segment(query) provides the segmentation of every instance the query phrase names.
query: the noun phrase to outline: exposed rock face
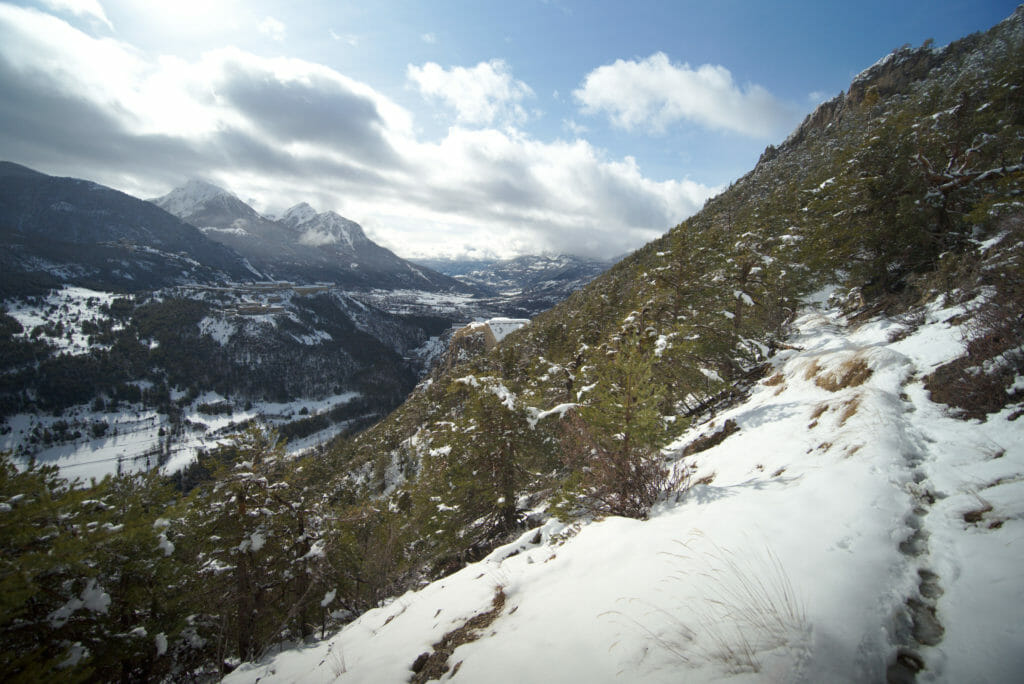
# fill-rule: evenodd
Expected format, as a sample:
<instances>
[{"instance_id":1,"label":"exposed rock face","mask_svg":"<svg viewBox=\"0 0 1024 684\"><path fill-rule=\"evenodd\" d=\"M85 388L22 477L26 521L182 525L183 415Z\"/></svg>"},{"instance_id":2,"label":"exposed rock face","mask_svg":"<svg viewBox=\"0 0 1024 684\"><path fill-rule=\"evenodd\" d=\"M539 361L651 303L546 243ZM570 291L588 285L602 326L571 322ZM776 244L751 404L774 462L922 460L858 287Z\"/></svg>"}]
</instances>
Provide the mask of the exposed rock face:
<instances>
[{"instance_id":1,"label":"exposed rock face","mask_svg":"<svg viewBox=\"0 0 1024 684\"><path fill-rule=\"evenodd\" d=\"M870 91L874 90L879 97L886 97L895 92L906 90L911 83L925 78L932 69L942 62L942 53L932 49L928 43L916 50L907 45L900 48L870 67L853 80L846 97L849 106L856 106L861 104Z\"/></svg>"},{"instance_id":2,"label":"exposed rock face","mask_svg":"<svg viewBox=\"0 0 1024 684\"><path fill-rule=\"evenodd\" d=\"M484 354L497 345L497 340L489 325L485 323L472 323L455 331L452 336L447 350L439 360L432 373L435 377L446 374L456 366Z\"/></svg>"},{"instance_id":3,"label":"exposed rock face","mask_svg":"<svg viewBox=\"0 0 1024 684\"><path fill-rule=\"evenodd\" d=\"M452 335L446 351L439 360L433 371L435 376L445 373L460 364L482 355L491 350L509 334L529 323L528 319L493 318L486 321L472 323L457 330Z\"/></svg>"}]
</instances>

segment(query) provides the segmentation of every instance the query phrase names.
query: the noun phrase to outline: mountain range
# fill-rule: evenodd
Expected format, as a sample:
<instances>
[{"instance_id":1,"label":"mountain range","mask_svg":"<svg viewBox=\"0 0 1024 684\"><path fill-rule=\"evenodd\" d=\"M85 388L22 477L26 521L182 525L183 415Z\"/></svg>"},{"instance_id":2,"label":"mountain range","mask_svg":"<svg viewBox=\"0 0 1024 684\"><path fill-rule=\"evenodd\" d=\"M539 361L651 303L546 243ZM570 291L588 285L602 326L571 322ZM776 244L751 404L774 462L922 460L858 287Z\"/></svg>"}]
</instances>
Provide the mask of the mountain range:
<instances>
[{"instance_id":1,"label":"mountain range","mask_svg":"<svg viewBox=\"0 0 1024 684\"><path fill-rule=\"evenodd\" d=\"M11 162L0 162L0 261L4 272L0 295L39 293L63 283L96 288L132 292L188 283L266 280L290 281L301 284L327 282L347 290L394 289L479 294L478 289L401 258L367 238L359 225L333 212L318 213L302 202L275 219L263 216L228 191L196 179L149 203L87 180L53 177Z\"/></svg>"},{"instance_id":2,"label":"mountain range","mask_svg":"<svg viewBox=\"0 0 1024 684\"><path fill-rule=\"evenodd\" d=\"M149 203L86 180L52 177L10 162L0 163L0 297L3 301L0 376L0 428L4 446L24 460L35 457L75 469L109 450L91 437L100 423L122 430L127 405L154 412L155 427L138 435L139 449L117 451L118 458L99 458L96 474L107 472L125 458L151 464L159 441L160 463L173 453L175 468L189 462L201 440L186 425L203 425L201 406L242 407L264 403L325 402L331 397L359 397L329 411L335 424L354 426L396 406L445 349L454 327L498 315L531 315L549 307L597 271L571 259L523 259L504 266L490 282L479 269L464 282L400 258L369 240L359 225L333 212L319 213L303 202L276 217L265 217L224 189L196 179ZM281 424L288 434L312 430ZM322 429L332 425L302 418Z\"/></svg>"},{"instance_id":3,"label":"mountain range","mask_svg":"<svg viewBox=\"0 0 1024 684\"><path fill-rule=\"evenodd\" d=\"M267 279L301 282L329 282L346 289L403 289L473 293L472 288L427 268L414 265L368 239L360 226L332 211L318 213L306 203L296 204L278 218L264 216L226 190L201 180L190 180L186 184L151 202L186 222L199 228L207 238L231 248L243 256Z\"/></svg>"},{"instance_id":4,"label":"mountain range","mask_svg":"<svg viewBox=\"0 0 1024 684\"><path fill-rule=\"evenodd\" d=\"M44 292L67 282L100 290L138 291L191 282L213 282L250 280L260 276L236 251L210 239L193 226L151 204L106 187L80 179L52 177L10 162L0 162L0 264L3 274L0 285L0 295Z\"/></svg>"}]
</instances>

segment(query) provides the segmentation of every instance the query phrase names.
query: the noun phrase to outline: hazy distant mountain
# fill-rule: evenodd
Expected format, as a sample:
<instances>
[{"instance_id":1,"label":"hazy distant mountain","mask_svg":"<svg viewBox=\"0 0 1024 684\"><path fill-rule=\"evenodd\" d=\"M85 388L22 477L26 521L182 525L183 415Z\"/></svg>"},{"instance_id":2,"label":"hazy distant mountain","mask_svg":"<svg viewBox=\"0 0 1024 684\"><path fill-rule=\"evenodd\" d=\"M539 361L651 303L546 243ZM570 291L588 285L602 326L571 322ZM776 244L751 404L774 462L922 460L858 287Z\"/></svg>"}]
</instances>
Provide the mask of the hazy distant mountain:
<instances>
[{"instance_id":1,"label":"hazy distant mountain","mask_svg":"<svg viewBox=\"0 0 1024 684\"><path fill-rule=\"evenodd\" d=\"M492 296L507 298L509 303L503 308L518 315L531 316L549 308L564 299L610 267L615 262L581 258L569 255L549 256L535 256L529 255L507 260L417 260L422 264L481 290Z\"/></svg>"},{"instance_id":2,"label":"hazy distant mountain","mask_svg":"<svg viewBox=\"0 0 1024 684\"><path fill-rule=\"evenodd\" d=\"M15 294L72 282L100 289L138 291L189 282L250 279L257 276L237 253L208 238L194 227L145 201L85 180L49 176L10 162L0 162L0 242L2 246L0 294Z\"/></svg>"},{"instance_id":3,"label":"hazy distant mountain","mask_svg":"<svg viewBox=\"0 0 1024 684\"><path fill-rule=\"evenodd\" d=\"M237 250L268 278L301 282L323 281L354 288L411 289L433 291L471 291L470 287L430 269L416 266L370 240L359 225L331 211L318 213L306 203L296 204L280 218L265 217L230 192L204 181L191 180L184 185L151 202L198 227L210 238Z\"/></svg>"}]
</instances>

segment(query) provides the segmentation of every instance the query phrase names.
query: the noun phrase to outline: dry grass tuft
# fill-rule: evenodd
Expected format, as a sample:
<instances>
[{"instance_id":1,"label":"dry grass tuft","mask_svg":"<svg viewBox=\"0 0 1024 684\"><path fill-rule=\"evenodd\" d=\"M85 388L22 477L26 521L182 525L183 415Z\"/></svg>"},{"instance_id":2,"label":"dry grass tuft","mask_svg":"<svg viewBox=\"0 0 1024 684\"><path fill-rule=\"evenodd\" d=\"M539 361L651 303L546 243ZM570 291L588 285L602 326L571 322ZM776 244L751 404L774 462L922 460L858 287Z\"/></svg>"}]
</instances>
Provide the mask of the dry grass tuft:
<instances>
[{"instance_id":1,"label":"dry grass tuft","mask_svg":"<svg viewBox=\"0 0 1024 684\"><path fill-rule=\"evenodd\" d=\"M872 371L863 358L856 356L841 364L837 369L825 373L815 372L814 381L817 386L831 392L835 392L848 387L856 387L867 381L872 376ZM813 366L817 366L816 362Z\"/></svg>"},{"instance_id":2,"label":"dry grass tuft","mask_svg":"<svg viewBox=\"0 0 1024 684\"><path fill-rule=\"evenodd\" d=\"M856 414L860 404L861 397L857 395L842 404L842 410L839 416L839 424L840 426L844 425L849 418Z\"/></svg>"},{"instance_id":3,"label":"dry grass tuft","mask_svg":"<svg viewBox=\"0 0 1024 684\"><path fill-rule=\"evenodd\" d=\"M810 416L811 421L808 426L808 429L812 429L817 426L818 420L829 408L828 402L822 402L815 407Z\"/></svg>"},{"instance_id":4,"label":"dry grass tuft","mask_svg":"<svg viewBox=\"0 0 1024 684\"><path fill-rule=\"evenodd\" d=\"M781 372L777 372L765 380L763 384L767 386L775 386L783 384L785 379Z\"/></svg>"},{"instance_id":5,"label":"dry grass tuft","mask_svg":"<svg viewBox=\"0 0 1024 684\"><path fill-rule=\"evenodd\" d=\"M651 610L648 617L667 626L654 630L646 620L631 618L616 610L608 613L623 618L650 638L654 644L682 663L718 663L730 674L759 673L762 669L760 654L780 648L786 648L797 654L807 643L810 628L802 602L778 557L766 545L762 552L755 548L745 548L741 553L724 549L709 541L704 549L679 541L680 551L664 554L678 560L680 569L669 578L671 582L701 586L702 590L695 603L680 611L648 604ZM680 618L679 613L691 615L690 619Z\"/></svg>"},{"instance_id":6,"label":"dry grass tuft","mask_svg":"<svg viewBox=\"0 0 1024 684\"><path fill-rule=\"evenodd\" d=\"M693 482L694 485L710 485L714 480L716 476L716 472L712 471L712 472L708 474Z\"/></svg>"},{"instance_id":7,"label":"dry grass tuft","mask_svg":"<svg viewBox=\"0 0 1024 684\"><path fill-rule=\"evenodd\" d=\"M696 439L685 447L682 452L682 456L688 456L705 451L721 443L728 437L740 429L737 423L731 419L727 419L721 428L712 434L703 436Z\"/></svg>"},{"instance_id":8,"label":"dry grass tuft","mask_svg":"<svg viewBox=\"0 0 1024 684\"><path fill-rule=\"evenodd\" d=\"M809 381L815 379L818 374L820 370L820 366L817 359L815 359L808 365L804 373L804 379Z\"/></svg>"}]
</instances>

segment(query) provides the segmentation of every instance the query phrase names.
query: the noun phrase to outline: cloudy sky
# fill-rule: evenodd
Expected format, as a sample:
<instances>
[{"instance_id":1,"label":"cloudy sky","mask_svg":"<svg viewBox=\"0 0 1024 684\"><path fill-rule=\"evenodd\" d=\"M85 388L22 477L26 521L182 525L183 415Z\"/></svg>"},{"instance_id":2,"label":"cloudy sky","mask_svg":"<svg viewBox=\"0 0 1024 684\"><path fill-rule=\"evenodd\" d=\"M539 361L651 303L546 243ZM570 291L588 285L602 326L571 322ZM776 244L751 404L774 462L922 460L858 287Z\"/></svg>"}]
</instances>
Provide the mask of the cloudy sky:
<instances>
[{"instance_id":1,"label":"cloudy sky","mask_svg":"<svg viewBox=\"0 0 1024 684\"><path fill-rule=\"evenodd\" d=\"M932 38L940 45L991 25L1011 14L1017 0L790 0L782 3L759 0L315 0L296 2L249 0L40 0L0 4L0 157L55 175L87 178L141 197L159 196L192 177L215 182L268 214L305 200L319 210L332 209L362 224L369 236L403 256L495 256L547 252L610 256L636 248L699 209L706 198L750 169L766 145L779 143L818 103L845 89L852 77L894 48Z\"/></svg>"}]
</instances>

